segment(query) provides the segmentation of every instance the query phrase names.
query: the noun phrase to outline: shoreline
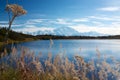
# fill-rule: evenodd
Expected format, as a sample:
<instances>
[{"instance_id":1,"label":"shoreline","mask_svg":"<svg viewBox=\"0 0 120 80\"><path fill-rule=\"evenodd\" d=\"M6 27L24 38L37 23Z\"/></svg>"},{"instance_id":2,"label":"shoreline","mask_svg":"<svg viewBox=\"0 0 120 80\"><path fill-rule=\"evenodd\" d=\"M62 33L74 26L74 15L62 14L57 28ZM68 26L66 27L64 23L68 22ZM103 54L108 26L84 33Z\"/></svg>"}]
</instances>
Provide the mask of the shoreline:
<instances>
[{"instance_id":1,"label":"shoreline","mask_svg":"<svg viewBox=\"0 0 120 80\"><path fill-rule=\"evenodd\" d=\"M81 39L75 38L70 38L72 39L68 38L70 39L66 38L57 38L53 39L55 38L43 39L35 39L29 38L31 39L20 41L16 41L12 40L14 41L9 41L8 43L2 42L0 42L0 47L6 45L11 44L15 44L25 42L27 42L39 40L51 40L49 39L56 40L119 40L120 38L115 39L117 38L88 38L90 39L82 38Z\"/></svg>"},{"instance_id":2,"label":"shoreline","mask_svg":"<svg viewBox=\"0 0 120 80\"><path fill-rule=\"evenodd\" d=\"M92 38L74 38L76 37L72 38L68 38L71 36L67 37L65 36L64 38L62 35L62 39L61 37L60 39L58 35L57 38L53 38L55 37L50 36L46 38L43 38L47 36L42 37L44 36L40 37L34 38L27 38L24 40L19 41L17 40L18 41L13 40L9 40L8 43L2 42L0 42L0 51L5 45L14 44L20 43L33 41L40 40L51 40L49 39L56 40L119 40L120 38L94 38L96 37Z\"/></svg>"},{"instance_id":3,"label":"shoreline","mask_svg":"<svg viewBox=\"0 0 120 80\"><path fill-rule=\"evenodd\" d=\"M11 44L15 44L25 42L35 41L37 39L30 38L28 39L27 37L26 39L22 41L18 41L12 40L8 41L8 43L2 42L0 42L0 51L2 51L5 46Z\"/></svg>"}]
</instances>

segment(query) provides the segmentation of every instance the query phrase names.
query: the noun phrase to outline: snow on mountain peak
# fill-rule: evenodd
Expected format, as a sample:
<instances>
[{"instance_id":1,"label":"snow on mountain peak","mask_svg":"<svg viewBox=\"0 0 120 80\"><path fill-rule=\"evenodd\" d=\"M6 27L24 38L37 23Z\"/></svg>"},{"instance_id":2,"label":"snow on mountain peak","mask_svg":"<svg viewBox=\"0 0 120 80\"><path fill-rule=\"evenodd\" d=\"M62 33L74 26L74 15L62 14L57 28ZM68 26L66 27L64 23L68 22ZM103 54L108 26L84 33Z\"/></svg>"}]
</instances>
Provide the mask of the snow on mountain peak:
<instances>
[{"instance_id":1,"label":"snow on mountain peak","mask_svg":"<svg viewBox=\"0 0 120 80\"><path fill-rule=\"evenodd\" d=\"M61 27L57 28L44 28L37 30L39 31L31 32L26 32L27 34L38 35L53 35L66 36L102 36L105 34L98 33L94 31L86 32L81 33L72 28L68 27Z\"/></svg>"}]
</instances>

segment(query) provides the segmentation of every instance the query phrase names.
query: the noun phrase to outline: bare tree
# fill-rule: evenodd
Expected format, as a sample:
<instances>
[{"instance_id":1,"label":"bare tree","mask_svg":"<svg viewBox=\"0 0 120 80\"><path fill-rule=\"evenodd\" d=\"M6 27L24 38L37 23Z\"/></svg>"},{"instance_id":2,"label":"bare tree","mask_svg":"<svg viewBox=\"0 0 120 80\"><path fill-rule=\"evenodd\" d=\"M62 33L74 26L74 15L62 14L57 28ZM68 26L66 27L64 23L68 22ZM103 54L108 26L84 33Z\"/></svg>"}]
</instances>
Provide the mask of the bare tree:
<instances>
[{"instance_id":1,"label":"bare tree","mask_svg":"<svg viewBox=\"0 0 120 80\"><path fill-rule=\"evenodd\" d=\"M9 25L7 33L6 33L8 37L8 34L11 28L11 26L15 18L19 16L23 15L27 13L26 10L25 10L20 6L16 4L7 4L6 7L6 11L8 12L9 16ZM10 20L10 15L13 15L12 16ZM7 41L7 36L6 39L5 41ZM11 11L11 14L10 13Z\"/></svg>"}]
</instances>

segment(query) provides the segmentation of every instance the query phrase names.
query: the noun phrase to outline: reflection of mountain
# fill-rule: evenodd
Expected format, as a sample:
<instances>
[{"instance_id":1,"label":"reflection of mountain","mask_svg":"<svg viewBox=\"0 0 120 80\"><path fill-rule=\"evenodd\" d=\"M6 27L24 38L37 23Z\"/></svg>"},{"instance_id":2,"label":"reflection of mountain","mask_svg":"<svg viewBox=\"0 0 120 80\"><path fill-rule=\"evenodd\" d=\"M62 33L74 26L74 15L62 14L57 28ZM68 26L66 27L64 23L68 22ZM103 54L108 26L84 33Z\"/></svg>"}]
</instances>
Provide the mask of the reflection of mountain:
<instances>
[{"instance_id":1,"label":"reflection of mountain","mask_svg":"<svg viewBox=\"0 0 120 80\"><path fill-rule=\"evenodd\" d=\"M52 31L48 30L43 31L39 31L31 33L27 33L29 34L36 35L47 35L45 34L50 35L54 35L67 36L104 36L104 34L98 33L93 31L89 32L85 32L81 33L72 28L68 27L59 27L61 28L57 28Z\"/></svg>"}]
</instances>

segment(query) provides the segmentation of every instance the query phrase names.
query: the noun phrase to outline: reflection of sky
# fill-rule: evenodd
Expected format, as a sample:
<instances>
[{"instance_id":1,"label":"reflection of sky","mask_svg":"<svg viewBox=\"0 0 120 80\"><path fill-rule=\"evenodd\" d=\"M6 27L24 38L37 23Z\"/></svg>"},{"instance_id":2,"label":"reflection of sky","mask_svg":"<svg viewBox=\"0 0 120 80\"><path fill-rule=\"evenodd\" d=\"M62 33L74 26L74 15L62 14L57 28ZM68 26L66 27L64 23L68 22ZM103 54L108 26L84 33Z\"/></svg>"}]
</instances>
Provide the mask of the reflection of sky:
<instances>
[{"instance_id":1,"label":"reflection of sky","mask_svg":"<svg viewBox=\"0 0 120 80\"><path fill-rule=\"evenodd\" d=\"M46 53L51 52L53 55L62 53L63 54L70 57L71 56L75 55L79 55L86 58L95 58L96 56L97 51L96 53L96 51L97 47L100 52L102 57L103 56L110 57L112 56L116 58L120 58L120 47L119 43L120 45L120 40L53 40L53 44L54 43L51 49L50 46L50 41L48 40L41 40L39 41L28 42L22 43L19 45L27 47L34 51L36 54L37 56L37 53L42 52L42 54L48 54Z\"/></svg>"}]
</instances>

